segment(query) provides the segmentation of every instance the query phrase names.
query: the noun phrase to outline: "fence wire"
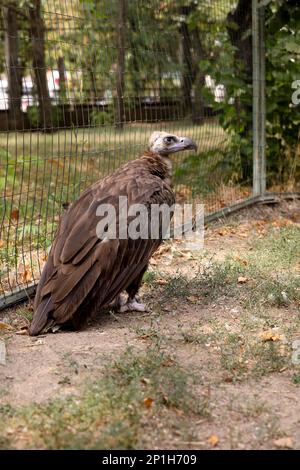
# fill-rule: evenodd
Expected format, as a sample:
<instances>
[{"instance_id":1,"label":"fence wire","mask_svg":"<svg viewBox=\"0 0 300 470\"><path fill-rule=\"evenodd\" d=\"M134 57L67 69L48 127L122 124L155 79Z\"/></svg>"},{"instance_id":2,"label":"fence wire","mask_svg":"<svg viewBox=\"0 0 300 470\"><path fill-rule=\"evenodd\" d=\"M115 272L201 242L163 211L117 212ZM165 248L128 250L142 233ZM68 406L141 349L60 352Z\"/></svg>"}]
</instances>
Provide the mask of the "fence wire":
<instances>
[{"instance_id":1,"label":"fence wire","mask_svg":"<svg viewBox=\"0 0 300 470\"><path fill-rule=\"evenodd\" d=\"M196 199L205 204L206 213L212 213L252 194L252 21L251 2L227 0L194 1L128 0L7 0L1 2L0 89L0 151L1 223L0 250L1 254L0 295L4 296L37 283L61 214L84 189L128 160L138 157L146 147L149 136L153 130L166 130L191 137L200 145L198 155L177 155L174 160L174 182L178 201Z\"/></svg>"}]
</instances>

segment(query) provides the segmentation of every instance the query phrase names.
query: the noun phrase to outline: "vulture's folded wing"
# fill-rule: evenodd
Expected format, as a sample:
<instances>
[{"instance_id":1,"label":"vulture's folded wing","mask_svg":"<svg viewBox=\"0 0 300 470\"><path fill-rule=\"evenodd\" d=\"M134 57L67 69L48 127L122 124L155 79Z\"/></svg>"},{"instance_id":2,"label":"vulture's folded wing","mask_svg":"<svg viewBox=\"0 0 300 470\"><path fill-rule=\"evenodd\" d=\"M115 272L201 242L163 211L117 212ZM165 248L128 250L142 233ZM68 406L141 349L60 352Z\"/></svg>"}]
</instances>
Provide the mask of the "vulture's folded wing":
<instances>
[{"instance_id":1,"label":"vulture's folded wing","mask_svg":"<svg viewBox=\"0 0 300 470\"><path fill-rule=\"evenodd\" d=\"M129 166L129 172L125 168L91 187L74 203L70 207L62 219L39 283L35 300L35 311L29 334L37 334L48 325L65 323L72 317L89 296L94 296L97 291L97 305L101 306L106 305L114 299L116 295L126 288L144 268L152 254L159 245L161 240L125 239L102 239L96 231L97 225L102 218L96 215L97 207L102 204L110 204L115 208L118 224L119 202L119 196L127 196L128 206L135 204L144 204L150 207L151 202L160 203L173 203L173 194L169 187L159 178L154 175L144 174L142 170L138 172Z\"/></svg>"}]
</instances>

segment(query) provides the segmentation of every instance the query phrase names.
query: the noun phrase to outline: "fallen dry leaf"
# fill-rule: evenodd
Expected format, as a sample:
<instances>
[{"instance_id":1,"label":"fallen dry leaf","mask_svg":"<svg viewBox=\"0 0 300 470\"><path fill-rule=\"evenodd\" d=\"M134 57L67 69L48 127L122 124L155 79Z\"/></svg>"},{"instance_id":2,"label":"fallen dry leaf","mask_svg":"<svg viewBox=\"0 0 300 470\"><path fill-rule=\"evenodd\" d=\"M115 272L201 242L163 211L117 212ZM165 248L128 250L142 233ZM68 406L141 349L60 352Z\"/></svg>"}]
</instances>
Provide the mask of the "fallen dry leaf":
<instances>
[{"instance_id":1,"label":"fallen dry leaf","mask_svg":"<svg viewBox=\"0 0 300 470\"><path fill-rule=\"evenodd\" d=\"M0 240L0 248L2 248L5 244L3 240L1 238Z\"/></svg>"},{"instance_id":2,"label":"fallen dry leaf","mask_svg":"<svg viewBox=\"0 0 300 470\"><path fill-rule=\"evenodd\" d=\"M196 303L198 300L198 298L196 296L192 295L191 296L187 296L186 299L192 303Z\"/></svg>"},{"instance_id":3,"label":"fallen dry leaf","mask_svg":"<svg viewBox=\"0 0 300 470\"><path fill-rule=\"evenodd\" d=\"M236 255L235 260L242 264L246 266L248 265L248 261L237 256Z\"/></svg>"},{"instance_id":4,"label":"fallen dry leaf","mask_svg":"<svg viewBox=\"0 0 300 470\"><path fill-rule=\"evenodd\" d=\"M12 326L4 322L1 322L0 320L0 329L12 329Z\"/></svg>"},{"instance_id":5,"label":"fallen dry leaf","mask_svg":"<svg viewBox=\"0 0 300 470\"><path fill-rule=\"evenodd\" d=\"M280 219L273 221L272 224L274 227L285 227L289 225L293 225L293 221L292 221L288 219Z\"/></svg>"},{"instance_id":6,"label":"fallen dry leaf","mask_svg":"<svg viewBox=\"0 0 300 470\"><path fill-rule=\"evenodd\" d=\"M143 340L149 340L147 339L151 338L151 334L145 334L138 336L138 339Z\"/></svg>"},{"instance_id":7,"label":"fallen dry leaf","mask_svg":"<svg viewBox=\"0 0 300 470\"><path fill-rule=\"evenodd\" d=\"M150 380L149 379L144 377L144 378L141 379L141 382L144 384L148 385L150 382Z\"/></svg>"},{"instance_id":8,"label":"fallen dry leaf","mask_svg":"<svg viewBox=\"0 0 300 470\"><path fill-rule=\"evenodd\" d=\"M30 271L26 270L25 271L21 273L21 279L24 283L28 283L28 282L32 281L32 273Z\"/></svg>"},{"instance_id":9,"label":"fallen dry leaf","mask_svg":"<svg viewBox=\"0 0 300 470\"><path fill-rule=\"evenodd\" d=\"M249 279L247 277L239 276L238 279L237 283L238 282L240 284L246 284L244 283L248 282Z\"/></svg>"},{"instance_id":10,"label":"fallen dry leaf","mask_svg":"<svg viewBox=\"0 0 300 470\"><path fill-rule=\"evenodd\" d=\"M164 279L159 279L155 282L159 285L164 285L168 283L168 281Z\"/></svg>"},{"instance_id":11,"label":"fallen dry leaf","mask_svg":"<svg viewBox=\"0 0 300 470\"><path fill-rule=\"evenodd\" d=\"M219 438L216 436L218 435L212 434L208 439L209 444L213 447L217 446L219 442Z\"/></svg>"},{"instance_id":12,"label":"fallen dry leaf","mask_svg":"<svg viewBox=\"0 0 300 470\"><path fill-rule=\"evenodd\" d=\"M19 218L19 210L15 209L11 212L11 219L17 221Z\"/></svg>"},{"instance_id":13,"label":"fallen dry leaf","mask_svg":"<svg viewBox=\"0 0 300 470\"><path fill-rule=\"evenodd\" d=\"M221 229L217 231L219 232L217 232L220 236L224 236L228 234L228 229L224 228Z\"/></svg>"},{"instance_id":14,"label":"fallen dry leaf","mask_svg":"<svg viewBox=\"0 0 300 470\"><path fill-rule=\"evenodd\" d=\"M174 360L170 358L166 358L162 363L163 366L166 367L172 367L170 366L174 365L175 361Z\"/></svg>"},{"instance_id":15,"label":"fallen dry leaf","mask_svg":"<svg viewBox=\"0 0 300 470\"><path fill-rule=\"evenodd\" d=\"M285 448L292 449L293 447L293 441L291 437L285 437L281 438L274 440L274 445L279 448Z\"/></svg>"},{"instance_id":16,"label":"fallen dry leaf","mask_svg":"<svg viewBox=\"0 0 300 470\"><path fill-rule=\"evenodd\" d=\"M227 374L223 376L223 380L227 383L232 383L233 381L233 376L231 375L227 375Z\"/></svg>"},{"instance_id":17,"label":"fallen dry leaf","mask_svg":"<svg viewBox=\"0 0 300 470\"><path fill-rule=\"evenodd\" d=\"M170 251L171 250L171 246L169 245L161 245L159 249L156 251L155 256L158 256L162 254Z\"/></svg>"},{"instance_id":18,"label":"fallen dry leaf","mask_svg":"<svg viewBox=\"0 0 300 470\"><path fill-rule=\"evenodd\" d=\"M27 304L26 305L27 310L31 311L32 313L34 309L34 305L32 301L31 301Z\"/></svg>"},{"instance_id":19,"label":"fallen dry leaf","mask_svg":"<svg viewBox=\"0 0 300 470\"><path fill-rule=\"evenodd\" d=\"M283 338L282 337L280 334L273 332L275 331L269 330L271 331L266 331L261 333L260 336L262 340L262 341L267 342L267 341L271 341L276 342L274 341L279 341Z\"/></svg>"},{"instance_id":20,"label":"fallen dry leaf","mask_svg":"<svg viewBox=\"0 0 300 470\"><path fill-rule=\"evenodd\" d=\"M154 401L153 399L154 398L148 397L144 399L143 402L146 408L149 408L147 409L151 408Z\"/></svg>"}]
</instances>

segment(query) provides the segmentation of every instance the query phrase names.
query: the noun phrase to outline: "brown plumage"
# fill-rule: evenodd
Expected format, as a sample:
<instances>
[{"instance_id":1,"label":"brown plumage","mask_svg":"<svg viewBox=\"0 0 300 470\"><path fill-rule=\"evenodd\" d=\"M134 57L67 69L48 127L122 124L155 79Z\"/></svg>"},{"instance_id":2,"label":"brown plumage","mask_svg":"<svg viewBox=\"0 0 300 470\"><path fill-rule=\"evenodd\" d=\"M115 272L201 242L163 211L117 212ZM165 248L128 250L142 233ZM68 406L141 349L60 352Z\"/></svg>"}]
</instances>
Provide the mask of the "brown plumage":
<instances>
[{"instance_id":1,"label":"brown plumage","mask_svg":"<svg viewBox=\"0 0 300 470\"><path fill-rule=\"evenodd\" d=\"M62 218L46 264L42 273L35 297L33 318L29 331L30 335L35 335L48 330L55 326L69 325L77 330L92 314L107 306L117 298L122 291L126 290L129 296L128 305L134 300L150 258L161 243L162 239L100 239L95 232L100 219L96 214L97 207L102 204L113 204L118 215L119 196L126 196L128 200L128 208L134 204L144 204L149 210L152 204L166 204L171 207L175 200L170 181L170 166L169 154L182 150L196 147L195 143L189 139L157 131L150 138L149 149L142 157L126 164L109 176L97 182L84 192L80 198L72 204ZM147 214L150 218L150 209Z\"/></svg>"}]
</instances>

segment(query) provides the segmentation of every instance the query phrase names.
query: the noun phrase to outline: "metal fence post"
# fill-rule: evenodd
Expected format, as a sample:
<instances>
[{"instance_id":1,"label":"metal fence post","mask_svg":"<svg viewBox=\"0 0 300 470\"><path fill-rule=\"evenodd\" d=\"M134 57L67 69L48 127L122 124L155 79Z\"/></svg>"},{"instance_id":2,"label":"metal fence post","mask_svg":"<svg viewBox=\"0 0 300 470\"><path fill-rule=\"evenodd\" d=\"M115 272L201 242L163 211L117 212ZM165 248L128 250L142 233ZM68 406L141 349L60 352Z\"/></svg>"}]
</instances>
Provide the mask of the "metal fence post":
<instances>
[{"instance_id":1,"label":"metal fence post","mask_svg":"<svg viewBox=\"0 0 300 470\"><path fill-rule=\"evenodd\" d=\"M260 195L260 188L259 175L260 171L259 158L259 51L258 28L258 0L252 0L252 45L253 89L253 94L252 98L253 102L253 195Z\"/></svg>"},{"instance_id":2,"label":"metal fence post","mask_svg":"<svg viewBox=\"0 0 300 470\"><path fill-rule=\"evenodd\" d=\"M265 57L264 34L264 5L259 5L258 0L252 0L252 43L253 65L253 196L264 194L266 187L266 173L265 150Z\"/></svg>"},{"instance_id":3,"label":"metal fence post","mask_svg":"<svg viewBox=\"0 0 300 470\"><path fill-rule=\"evenodd\" d=\"M260 74L259 82L260 88L260 157L261 161L260 174L260 190L261 194L265 193L266 189L266 99L265 92L266 94L265 79L265 5L259 5L259 52Z\"/></svg>"}]
</instances>

